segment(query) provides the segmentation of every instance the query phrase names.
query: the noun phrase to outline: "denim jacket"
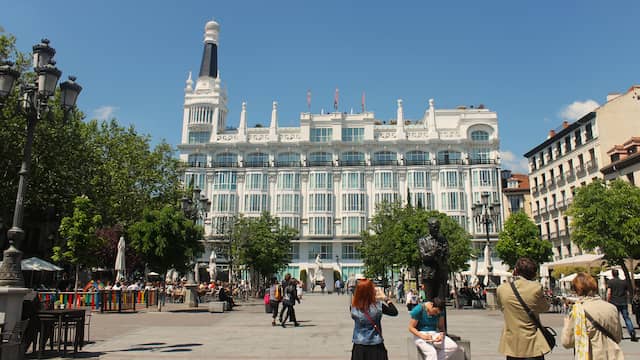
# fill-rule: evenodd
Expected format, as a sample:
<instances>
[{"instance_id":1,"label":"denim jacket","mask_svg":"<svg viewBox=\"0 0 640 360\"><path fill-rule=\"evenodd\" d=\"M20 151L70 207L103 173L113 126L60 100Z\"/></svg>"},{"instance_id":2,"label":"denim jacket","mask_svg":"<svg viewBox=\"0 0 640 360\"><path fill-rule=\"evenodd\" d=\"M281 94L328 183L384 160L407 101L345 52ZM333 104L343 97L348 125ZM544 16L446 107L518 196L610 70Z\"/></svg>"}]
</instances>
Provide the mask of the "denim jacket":
<instances>
[{"instance_id":1,"label":"denim jacket","mask_svg":"<svg viewBox=\"0 0 640 360\"><path fill-rule=\"evenodd\" d=\"M380 333L376 330L371 322L359 309L352 307L351 310L351 316L354 321L354 328L352 340L353 344L370 345L376 345L384 342ZM390 302L388 305L378 301L370 306L368 312L369 316L382 332L381 321L382 315L383 313L390 316L397 316L398 312L394 305Z\"/></svg>"}]
</instances>

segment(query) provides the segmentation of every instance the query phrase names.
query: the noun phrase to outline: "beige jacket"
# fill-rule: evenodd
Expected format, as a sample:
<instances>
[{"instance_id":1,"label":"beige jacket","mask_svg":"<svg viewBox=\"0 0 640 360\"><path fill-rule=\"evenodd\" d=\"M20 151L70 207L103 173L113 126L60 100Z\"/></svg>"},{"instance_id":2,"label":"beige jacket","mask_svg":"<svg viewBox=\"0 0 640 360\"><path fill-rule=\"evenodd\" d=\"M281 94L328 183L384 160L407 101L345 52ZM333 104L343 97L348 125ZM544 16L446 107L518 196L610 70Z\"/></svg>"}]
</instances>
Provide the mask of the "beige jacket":
<instances>
[{"instance_id":1,"label":"beige jacket","mask_svg":"<svg viewBox=\"0 0 640 360\"><path fill-rule=\"evenodd\" d=\"M504 316L504 327L500 341L499 348L499 352L506 356L519 357L533 357L540 356L547 353L551 350L543 335L537 328L535 324L530 318L516 297L509 283L504 283L497 288L497 297L498 305L502 311ZM542 286L537 281L530 281L523 278L516 278L515 285L523 300L536 315L549 309L549 304L543 293Z\"/></svg>"},{"instance_id":2,"label":"beige jacket","mask_svg":"<svg viewBox=\"0 0 640 360\"><path fill-rule=\"evenodd\" d=\"M583 307L586 312L597 322L611 333L615 340L612 340L599 331L597 331L591 322L587 319L587 331L590 341L590 354L589 359L602 360L623 360L624 356L622 351L618 344L622 338L622 329L617 308L613 305L600 299L585 299ZM561 340L562 344L565 348L573 348L574 344L574 321L570 316L566 316L564 323Z\"/></svg>"}]
</instances>

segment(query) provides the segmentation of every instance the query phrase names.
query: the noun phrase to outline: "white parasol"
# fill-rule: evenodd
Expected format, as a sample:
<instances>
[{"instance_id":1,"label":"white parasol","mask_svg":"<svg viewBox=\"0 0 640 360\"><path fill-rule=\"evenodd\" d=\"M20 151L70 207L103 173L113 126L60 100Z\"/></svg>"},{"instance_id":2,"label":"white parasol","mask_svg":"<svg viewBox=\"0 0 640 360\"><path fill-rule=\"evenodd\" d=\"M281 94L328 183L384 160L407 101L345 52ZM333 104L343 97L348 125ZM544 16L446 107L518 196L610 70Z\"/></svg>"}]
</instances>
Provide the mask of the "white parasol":
<instances>
[{"instance_id":1,"label":"white parasol","mask_svg":"<svg viewBox=\"0 0 640 360\"><path fill-rule=\"evenodd\" d=\"M126 276L125 257L125 249L126 245L125 240L123 236L121 236L118 245L118 249L115 264L115 269L117 273L116 281L119 281Z\"/></svg>"},{"instance_id":2,"label":"white parasol","mask_svg":"<svg viewBox=\"0 0 640 360\"><path fill-rule=\"evenodd\" d=\"M196 261L194 268L194 281L197 285L198 284L200 283L199 268L199 263Z\"/></svg>"},{"instance_id":3,"label":"white parasol","mask_svg":"<svg viewBox=\"0 0 640 360\"><path fill-rule=\"evenodd\" d=\"M470 286L474 286L478 284L479 281L477 276L478 274L478 262L477 257L473 256L475 257L471 260L470 272L470 276L471 276L469 283Z\"/></svg>"},{"instance_id":4,"label":"white parasol","mask_svg":"<svg viewBox=\"0 0 640 360\"><path fill-rule=\"evenodd\" d=\"M489 245L486 245L484 249L484 264L486 272L485 271L484 283L483 281L484 286L488 286L489 282L489 272L488 267L490 260L491 262L490 255L490 250Z\"/></svg>"},{"instance_id":5,"label":"white parasol","mask_svg":"<svg viewBox=\"0 0 640 360\"><path fill-rule=\"evenodd\" d=\"M216 280L216 266L217 266L216 262L217 256L214 250L212 250L209 259L209 263L208 270L210 277L210 281L212 282Z\"/></svg>"}]
</instances>

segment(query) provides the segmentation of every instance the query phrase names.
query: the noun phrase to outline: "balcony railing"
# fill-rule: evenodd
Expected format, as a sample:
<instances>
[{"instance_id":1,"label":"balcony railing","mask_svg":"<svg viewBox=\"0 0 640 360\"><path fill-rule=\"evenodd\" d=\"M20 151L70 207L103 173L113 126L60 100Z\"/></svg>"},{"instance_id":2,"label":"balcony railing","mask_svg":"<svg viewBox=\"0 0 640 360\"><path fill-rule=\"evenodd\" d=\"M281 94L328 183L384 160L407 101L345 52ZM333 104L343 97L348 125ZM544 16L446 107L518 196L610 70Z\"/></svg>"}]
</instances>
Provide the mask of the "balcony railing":
<instances>
[{"instance_id":1,"label":"balcony railing","mask_svg":"<svg viewBox=\"0 0 640 360\"><path fill-rule=\"evenodd\" d=\"M553 204L550 204L548 208L550 212L552 211L556 211L557 209L556 204L552 203Z\"/></svg>"},{"instance_id":2,"label":"balcony railing","mask_svg":"<svg viewBox=\"0 0 640 360\"><path fill-rule=\"evenodd\" d=\"M339 160L339 165L342 166L364 166L366 165L366 161L362 160Z\"/></svg>"},{"instance_id":3,"label":"balcony railing","mask_svg":"<svg viewBox=\"0 0 640 360\"><path fill-rule=\"evenodd\" d=\"M575 171L577 175L577 176L581 176L585 175L586 171L584 165L579 165L575 167Z\"/></svg>"},{"instance_id":4,"label":"balcony railing","mask_svg":"<svg viewBox=\"0 0 640 360\"><path fill-rule=\"evenodd\" d=\"M564 176L560 175L558 175L558 177L557 175L555 179L557 184L558 186L559 184L559 186L564 184L565 183L565 179Z\"/></svg>"},{"instance_id":5,"label":"balcony railing","mask_svg":"<svg viewBox=\"0 0 640 360\"><path fill-rule=\"evenodd\" d=\"M248 162L244 162L243 165L244 167L251 168L269 167L269 162L267 161L252 161Z\"/></svg>"},{"instance_id":6,"label":"balcony railing","mask_svg":"<svg viewBox=\"0 0 640 360\"><path fill-rule=\"evenodd\" d=\"M219 167L226 168L235 168L239 167L239 163L238 162L230 161L219 161L215 162L212 162L212 167L216 167L221 168Z\"/></svg>"},{"instance_id":7,"label":"balcony railing","mask_svg":"<svg viewBox=\"0 0 640 360\"><path fill-rule=\"evenodd\" d=\"M535 185L531 187L531 192L534 194L538 192L539 191L538 186L535 186Z\"/></svg>"},{"instance_id":8,"label":"balcony railing","mask_svg":"<svg viewBox=\"0 0 640 360\"><path fill-rule=\"evenodd\" d=\"M314 167L318 167L323 166L321 167L333 166L333 161L329 160L308 160L307 162L308 166Z\"/></svg>"},{"instance_id":9,"label":"balcony railing","mask_svg":"<svg viewBox=\"0 0 640 360\"><path fill-rule=\"evenodd\" d=\"M541 207L540 209L540 213L541 215L547 213L547 207Z\"/></svg>"},{"instance_id":10,"label":"balcony railing","mask_svg":"<svg viewBox=\"0 0 640 360\"><path fill-rule=\"evenodd\" d=\"M538 216L539 214L539 210L535 209L533 209L532 212L533 216Z\"/></svg>"},{"instance_id":11,"label":"balcony railing","mask_svg":"<svg viewBox=\"0 0 640 360\"><path fill-rule=\"evenodd\" d=\"M463 164L463 160L461 159L437 159L437 165L461 165Z\"/></svg>"},{"instance_id":12,"label":"balcony railing","mask_svg":"<svg viewBox=\"0 0 640 360\"><path fill-rule=\"evenodd\" d=\"M562 200L558 201L557 205L558 209L562 209L566 208L566 202L565 200Z\"/></svg>"},{"instance_id":13,"label":"balcony railing","mask_svg":"<svg viewBox=\"0 0 640 360\"><path fill-rule=\"evenodd\" d=\"M590 173L598 169L597 163L595 161L591 160L590 160L586 163L586 167L587 169Z\"/></svg>"},{"instance_id":14,"label":"balcony railing","mask_svg":"<svg viewBox=\"0 0 640 360\"><path fill-rule=\"evenodd\" d=\"M277 161L276 164L277 167L301 167L301 165L302 165L300 161Z\"/></svg>"},{"instance_id":15,"label":"balcony railing","mask_svg":"<svg viewBox=\"0 0 640 360\"><path fill-rule=\"evenodd\" d=\"M571 181L575 179L575 173L572 171L567 171L565 174L565 179L566 177L567 181Z\"/></svg>"},{"instance_id":16,"label":"balcony railing","mask_svg":"<svg viewBox=\"0 0 640 360\"><path fill-rule=\"evenodd\" d=\"M188 167L205 168L207 167L207 163L205 162L188 162L187 165Z\"/></svg>"},{"instance_id":17,"label":"balcony railing","mask_svg":"<svg viewBox=\"0 0 640 360\"><path fill-rule=\"evenodd\" d=\"M372 165L377 166L387 166L391 165L396 166L399 164L398 160L392 159L380 159L378 160L374 160L372 163Z\"/></svg>"},{"instance_id":18,"label":"balcony railing","mask_svg":"<svg viewBox=\"0 0 640 360\"><path fill-rule=\"evenodd\" d=\"M432 160L426 159L406 159L405 158L404 163L406 166L425 165L431 165L433 164Z\"/></svg>"},{"instance_id":19,"label":"balcony railing","mask_svg":"<svg viewBox=\"0 0 640 360\"><path fill-rule=\"evenodd\" d=\"M559 236L562 237L567 236L567 230L565 229L561 229L559 232Z\"/></svg>"},{"instance_id":20,"label":"balcony railing","mask_svg":"<svg viewBox=\"0 0 640 360\"><path fill-rule=\"evenodd\" d=\"M549 236L552 240L553 239L557 238L557 232L554 231L550 233Z\"/></svg>"},{"instance_id":21,"label":"balcony railing","mask_svg":"<svg viewBox=\"0 0 640 360\"><path fill-rule=\"evenodd\" d=\"M555 181L554 183L553 179L549 179L548 181L547 179L546 186L549 188L555 187Z\"/></svg>"},{"instance_id":22,"label":"balcony railing","mask_svg":"<svg viewBox=\"0 0 640 360\"><path fill-rule=\"evenodd\" d=\"M470 165L484 164L496 164L496 160L494 159L476 159L472 158L468 160Z\"/></svg>"}]
</instances>

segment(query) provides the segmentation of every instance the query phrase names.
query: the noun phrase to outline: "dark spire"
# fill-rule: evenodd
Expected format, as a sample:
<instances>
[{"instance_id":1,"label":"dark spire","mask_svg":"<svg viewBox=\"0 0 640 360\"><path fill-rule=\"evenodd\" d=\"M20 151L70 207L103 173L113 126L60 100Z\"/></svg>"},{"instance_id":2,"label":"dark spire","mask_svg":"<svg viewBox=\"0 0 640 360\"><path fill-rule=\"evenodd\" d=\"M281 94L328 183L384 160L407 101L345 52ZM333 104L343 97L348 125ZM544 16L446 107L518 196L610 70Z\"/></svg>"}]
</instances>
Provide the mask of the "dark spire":
<instances>
[{"instance_id":1,"label":"dark spire","mask_svg":"<svg viewBox=\"0 0 640 360\"><path fill-rule=\"evenodd\" d=\"M204 50L200 70L199 77L209 77L216 78L218 73L217 54L217 44L210 42L206 42L204 46Z\"/></svg>"}]
</instances>

